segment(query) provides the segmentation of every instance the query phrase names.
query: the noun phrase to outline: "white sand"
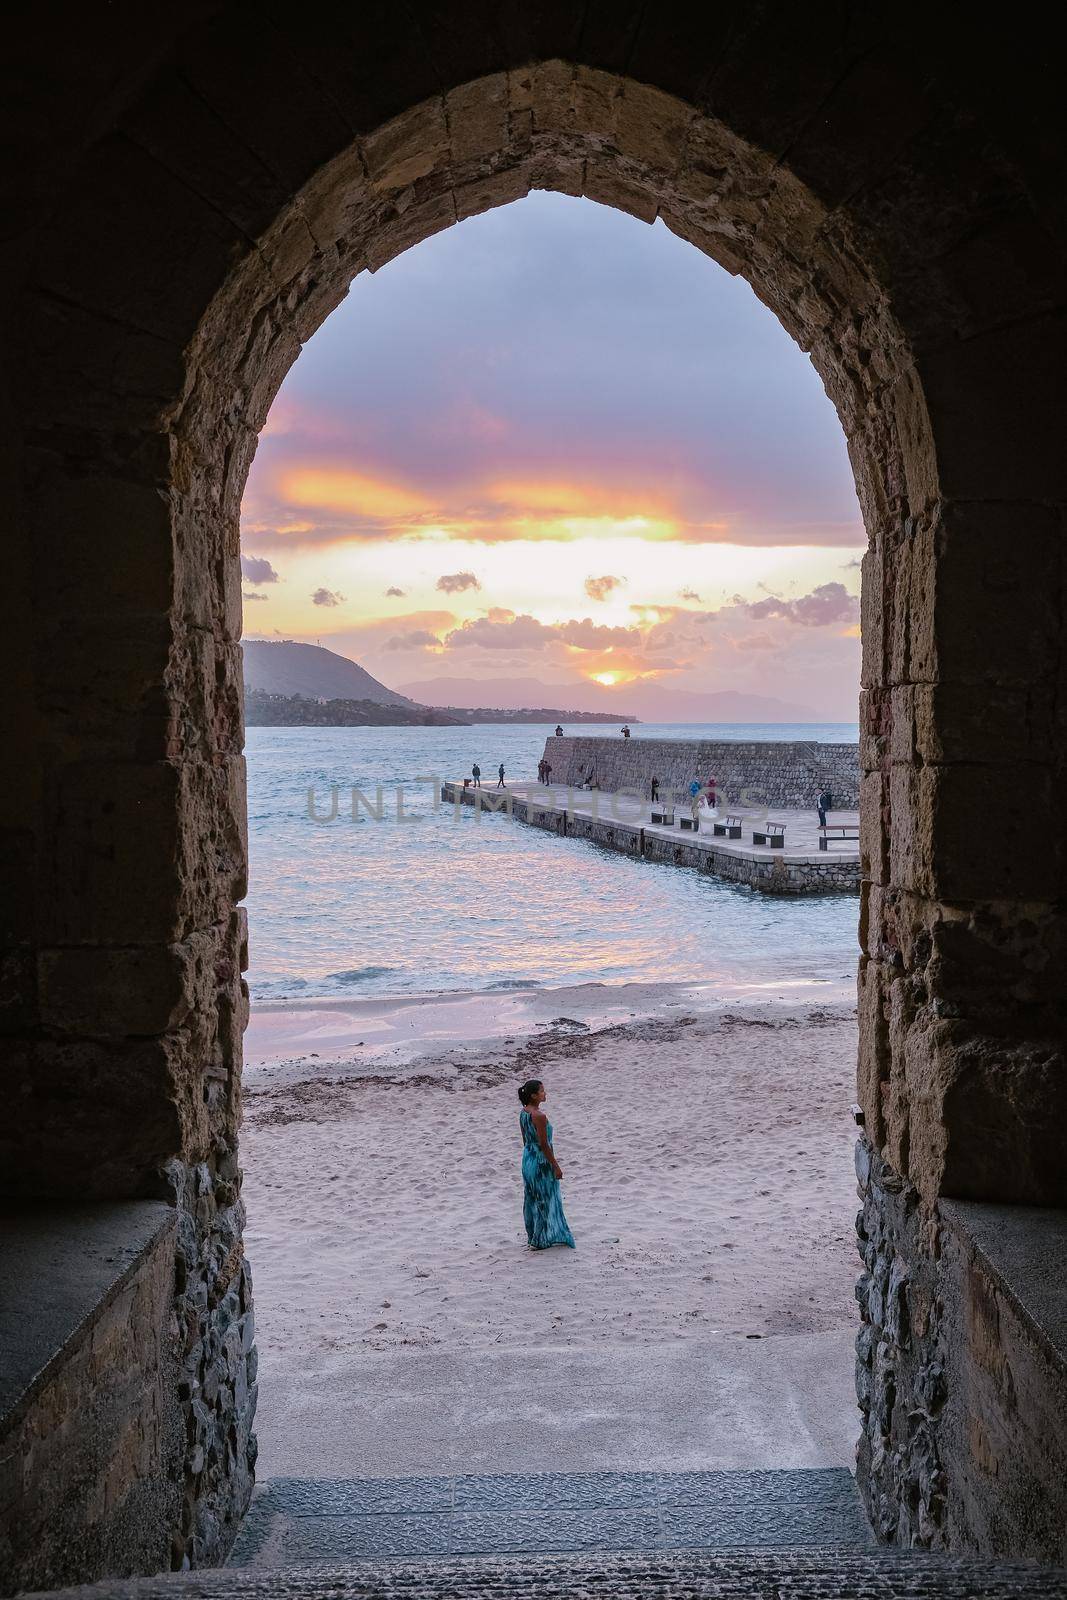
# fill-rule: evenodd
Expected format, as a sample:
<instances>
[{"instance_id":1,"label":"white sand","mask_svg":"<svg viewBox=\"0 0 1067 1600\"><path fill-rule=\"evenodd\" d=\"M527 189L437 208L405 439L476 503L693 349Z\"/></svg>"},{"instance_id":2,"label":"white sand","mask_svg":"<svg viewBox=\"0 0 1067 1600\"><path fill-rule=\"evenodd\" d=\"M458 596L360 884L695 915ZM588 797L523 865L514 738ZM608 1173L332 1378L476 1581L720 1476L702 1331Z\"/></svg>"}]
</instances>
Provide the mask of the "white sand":
<instances>
[{"instance_id":1,"label":"white sand","mask_svg":"<svg viewBox=\"0 0 1067 1600\"><path fill-rule=\"evenodd\" d=\"M852 1231L856 1202L852 1168L855 1024L849 1004L710 1006L709 996L668 986L593 994L585 990L491 999L498 1037L466 1048L434 1049L456 1033L441 1011L462 1001L422 1001L415 1029L411 1004L259 1010L250 1037L243 1150L248 1229L267 1396L292 1376L337 1369L346 1355L515 1348L591 1350L726 1336L804 1335L851 1326L857 1261ZM529 1252L522 1227L517 1083L533 1075L544 1079L576 1251ZM459 1013L461 1031L485 1033L485 999ZM533 1036L512 1045L499 1036L501 1021L513 1031L523 1024ZM585 1014L628 1018L586 1033ZM367 1023L392 1017L372 1034Z\"/></svg>"}]
</instances>

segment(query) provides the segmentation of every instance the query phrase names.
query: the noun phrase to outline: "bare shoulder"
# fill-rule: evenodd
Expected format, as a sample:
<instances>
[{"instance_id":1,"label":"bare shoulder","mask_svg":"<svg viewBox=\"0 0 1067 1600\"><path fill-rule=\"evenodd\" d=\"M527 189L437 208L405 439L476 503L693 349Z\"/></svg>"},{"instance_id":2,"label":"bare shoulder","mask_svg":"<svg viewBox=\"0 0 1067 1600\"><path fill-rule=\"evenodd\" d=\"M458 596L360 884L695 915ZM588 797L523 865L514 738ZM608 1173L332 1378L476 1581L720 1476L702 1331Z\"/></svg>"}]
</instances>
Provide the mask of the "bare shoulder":
<instances>
[{"instance_id":1,"label":"bare shoulder","mask_svg":"<svg viewBox=\"0 0 1067 1600\"><path fill-rule=\"evenodd\" d=\"M532 1110L530 1114L536 1126L546 1126L548 1121L546 1113L539 1109Z\"/></svg>"}]
</instances>

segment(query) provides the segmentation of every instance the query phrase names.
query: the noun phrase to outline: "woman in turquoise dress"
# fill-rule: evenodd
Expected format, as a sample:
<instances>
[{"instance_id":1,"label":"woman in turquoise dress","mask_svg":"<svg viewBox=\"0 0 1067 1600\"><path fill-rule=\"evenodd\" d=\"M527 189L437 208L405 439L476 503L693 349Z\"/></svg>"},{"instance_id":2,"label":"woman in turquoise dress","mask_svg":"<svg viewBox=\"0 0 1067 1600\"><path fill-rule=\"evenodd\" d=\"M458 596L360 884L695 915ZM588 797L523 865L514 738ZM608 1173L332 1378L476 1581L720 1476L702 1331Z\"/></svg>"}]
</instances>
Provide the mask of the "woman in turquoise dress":
<instances>
[{"instance_id":1,"label":"woman in turquoise dress","mask_svg":"<svg viewBox=\"0 0 1067 1600\"><path fill-rule=\"evenodd\" d=\"M552 1146L552 1128L540 1106L548 1096L541 1080L529 1080L518 1091L522 1108L519 1119L523 1142L522 1172L524 1184L524 1220L530 1249L544 1249L557 1245L575 1248L575 1242L563 1210L559 1184L562 1172L555 1158Z\"/></svg>"}]
</instances>

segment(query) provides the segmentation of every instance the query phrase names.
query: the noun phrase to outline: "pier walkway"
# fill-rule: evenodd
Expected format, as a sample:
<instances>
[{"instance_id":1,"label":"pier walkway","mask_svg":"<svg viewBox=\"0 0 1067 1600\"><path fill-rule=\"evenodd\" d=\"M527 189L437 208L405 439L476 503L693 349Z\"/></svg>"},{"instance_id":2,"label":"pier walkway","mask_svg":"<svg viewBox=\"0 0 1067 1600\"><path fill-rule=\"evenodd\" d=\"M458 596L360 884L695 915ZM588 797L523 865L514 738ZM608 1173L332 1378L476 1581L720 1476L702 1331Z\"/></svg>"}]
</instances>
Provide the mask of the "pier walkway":
<instances>
[{"instance_id":1,"label":"pier walkway","mask_svg":"<svg viewBox=\"0 0 1067 1600\"><path fill-rule=\"evenodd\" d=\"M835 826L858 834L858 811L833 811L826 850L820 848L820 831L815 810L786 808L735 809L742 820L740 840L714 835L713 828L726 812L700 808L698 831L686 826L692 817L688 796L675 802L673 824L651 821L657 808L629 793L520 782L501 788L487 786L479 790L455 780L441 785L444 802L506 812L517 820L568 837L583 839L645 859L693 867L765 892L796 894L858 892L860 881L859 840L831 836ZM785 824L783 847L754 843L753 836L768 823Z\"/></svg>"}]
</instances>

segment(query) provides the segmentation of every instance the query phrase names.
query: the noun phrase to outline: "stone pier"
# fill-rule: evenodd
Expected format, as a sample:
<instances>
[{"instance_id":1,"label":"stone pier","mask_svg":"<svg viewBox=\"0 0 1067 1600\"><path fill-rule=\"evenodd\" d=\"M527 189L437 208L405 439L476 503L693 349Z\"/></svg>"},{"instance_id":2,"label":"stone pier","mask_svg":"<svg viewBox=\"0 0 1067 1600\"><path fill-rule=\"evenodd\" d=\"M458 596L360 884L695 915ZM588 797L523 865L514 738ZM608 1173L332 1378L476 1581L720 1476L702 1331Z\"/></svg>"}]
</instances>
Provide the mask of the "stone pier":
<instances>
[{"instance_id":1,"label":"stone pier","mask_svg":"<svg viewBox=\"0 0 1067 1600\"><path fill-rule=\"evenodd\" d=\"M766 893L804 895L860 891L859 841L831 839L825 852L819 848L815 811L774 810L772 819L786 824L787 848L756 845L752 840L767 818L764 810L744 814L741 840L714 835L712 815L702 807L697 828L682 827L693 819L687 796L674 807L674 823L653 823L653 808L630 793L521 784L502 790L445 782L441 791L444 802L498 812L566 838L582 839L644 860L689 867ZM857 831L858 813L834 813L835 819Z\"/></svg>"}]
</instances>

